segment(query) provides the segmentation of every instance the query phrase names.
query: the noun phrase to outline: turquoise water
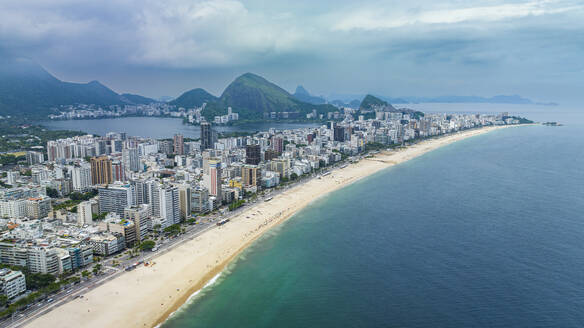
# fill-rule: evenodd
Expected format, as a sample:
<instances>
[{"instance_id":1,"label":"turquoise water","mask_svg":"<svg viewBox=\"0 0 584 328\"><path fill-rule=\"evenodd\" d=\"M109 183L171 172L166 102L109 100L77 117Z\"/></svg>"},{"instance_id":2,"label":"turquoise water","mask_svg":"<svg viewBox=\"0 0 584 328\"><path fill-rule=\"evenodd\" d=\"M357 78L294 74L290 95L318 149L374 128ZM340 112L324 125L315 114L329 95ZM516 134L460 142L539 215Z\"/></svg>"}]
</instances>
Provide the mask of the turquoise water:
<instances>
[{"instance_id":1,"label":"turquoise water","mask_svg":"<svg viewBox=\"0 0 584 328\"><path fill-rule=\"evenodd\" d=\"M386 170L318 200L287 222L257 242L212 286L183 308L164 324L164 328L197 327L583 327L584 321L584 117L577 112L564 112L563 122L570 125L558 128L537 126L506 129L464 140ZM549 112L534 114L546 120Z\"/></svg>"},{"instance_id":2,"label":"turquoise water","mask_svg":"<svg viewBox=\"0 0 584 328\"><path fill-rule=\"evenodd\" d=\"M178 133L182 134L186 137L195 139L200 137L200 127L186 124L183 124L182 119L172 118L150 117L124 117L122 118L111 118L101 119L79 120L46 121L40 123L50 129L59 129L80 131L103 136L110 132L126 132L128 136L139 136L159 139L171 137ZM307 127L314 127L320 125L313 123L249 123L245 124L232 126L215 126L214 128L220 132L247 132L266 131L272 127L278 129L293 129Z\"/></svg>"}]
</instances>

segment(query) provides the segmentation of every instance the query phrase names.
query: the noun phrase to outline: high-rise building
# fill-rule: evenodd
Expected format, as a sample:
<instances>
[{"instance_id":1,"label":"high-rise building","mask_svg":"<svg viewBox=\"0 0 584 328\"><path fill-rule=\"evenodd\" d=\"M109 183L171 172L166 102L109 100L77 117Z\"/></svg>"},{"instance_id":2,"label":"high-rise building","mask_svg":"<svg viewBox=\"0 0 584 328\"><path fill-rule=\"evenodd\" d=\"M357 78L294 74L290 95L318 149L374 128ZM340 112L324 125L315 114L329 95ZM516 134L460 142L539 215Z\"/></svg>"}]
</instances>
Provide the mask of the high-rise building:
<instances>
[{"instance_id":1,"label":"high-rise building","mask_svg":"<svg viewBox=\"0 0 584 328\"><path fill-rule=\"evenodd\" d=\"M140 170L140 162L139 153L137 148L127 148L122 151L122 157L123 163L125 170L133 172L139 172Z\"/></svg>"},{"instance_id":2,"label":"high-rise building","mask_svg":"<svg viewBox=\"0 0 584 328\"><path fill-rule=\"evenodd\" d=\"M177 187L161 185L157 183L153 183L151 186L151 195L152 215L163 219L164 227L180 223L179 195Z\"/></svg>"},{"instance_id":3,"label":"high-rise building","mask_svg":"<svg viewBox=\"0 0 584 328\"><path fill-rule=\"evenodd\" d=\"M261 162L261 150L260 145L246 145L246 164L257 165Z\"/></svg>"},{"instance_id":4,"label":"high-rise building","mask_svg":"<svg viewBox=\"0 0 584 328\"><path fill-rule=\"evenodd\" d=\"M81 202L78 206L77 215L78 215L77 222L78 226L90 225L93 221L92 220L92 206L91 201L83 201L85 202Z\"/></svg>"},{"instance_id":5,"label":"high-rise building","mask_svg":"<svg viewBox=\"0 0 584 328\"><path fill-rule=\"evenodd\" d=\"M158 146L159 152L163 153L168 155L173 153L173 142L169 140L159 140L158 142Z\"/></svg>"},{"instance_id":6,"label":"high-rise building","mask_svg":"<svg viewBox=\"0 0 584 328\"><path fill-rule=\"evenodd\" d=\"M106 155L101 157L95 157L91 158L91 172L92 184L96 185L101 184L108 184L113 182L112 167L112 162Z\"/></svg>"},{"instance_id":7,"label":"high-rise building","mask_svg":"<svg viewBox=\"0 0 584 328\"><path fill-rule=\"evenodd\" d=\"M149 205L144 204L135 206L127 207L124 211L124 217L125 219L133 221L136 232L135 234L137 242L141 242L146 239L147 232L152 229L152 222L150 216L150 212Z\"/></svg>"},{"instance_id":8,"label":"high-rise building","mask_svg":"<svg viewBox=\"0 0 584 328\"><path fill-rule=\"evenodd\" d=\"M174 143L174 153L178 155L183 155L185 154L184 147L184 140L183 135L179 134L176 134L174 137L173 141Z\"/></svg>"},{"instance_id":9,"label":"high-rise building","mask_svg":"<svg viewBox=\"0 0 584 328\"><path fill-rule=\"evenodd\" d=\"M261 180L261 176L260 171L258 167L254 165L244 165L242 168L242 182L244 186L259 186Z\"/></svg>"},{"instance_id":10,"label":"high-rise building","mask_svg":"<svg viewBox=\"0 0 584 328\"><path fill-rule=\"evenodd\" d=\"M211 159L208 161L209 165L209 173L206 177L206 187L208 188L210 196L215 196L218 202L220 203L222 194L221 191L221 177L222 173L221 166L221 161L217 159Z\"/></svg>"},{"instance_id":11,"label":"high-rise building","mask_svg":"<svg viewBox=\"0 0 584 328\"><path fill-rule=\"evenodd\" d=\"M126 180L125 176L125 172L124 168L122 164L119 160L114 160L116 161L112 161L112 180L122 182Z\"/></svg>"},{"instance_id":12,"label":"high-rise building","mask_svg":"<svg viewBox=\"0 0 584 328\"><path fill-rule=\"evenodd\" d=\"M133 180L132 179L131 184L134 190L134 194L135 198L134 203L137 205L145 204L149 204L150 203L149 199L148 182L143 180L138 179L140 180Z\"/></svg>"},{"instance_id":13,"label":"high-rise building","mask_svg":"<svg viewBox=\"0 0 584 328\"><path fill-rule=\"evenodd\" d=\"M51 203L51 199L48 197L38 197L36 198L30 198L26 200L26 216L30 218L37 219L43 218L47 217L49 213L52 209Z\"/></svg>"},{"instance_id":14,"label":"high-rise building","mask_svg":"<svg viewBox=\"0 0 584 328\"><path fill-rule=\"evenodd\" d=\"M91 165L87 163L83 163L79 166L73 167L71 173L73 189L79 192L84 192L90 189L92 185L92 180L91 171L92 173Z\"/></svg>"},{"instance_id":15,"label":"high-rise building","mask_svg":"<svg viewBox=\"0 0 584 328\"><path fill-rule=\"evenodd\" d=\"M191 186L185 184L178 187L179 195L179 210L180 208L181 221L185 221L191 214L192 207L191 204L192 199L190 198L192 197L191 192Z\"/></svg>"},{"instance_id":16,"label":"high-rise building","mask_svg":"<svg viewBox=\"0 0 584 328\"><path fill-rule=\"evenodd\" d=\"M200 126L201 130L201 150L209 149L213 149L214 147L215 137L214 132L210 123L206 122L201 122Z\"/></svg>"},{"instance_id":17,"label":"high-rise building","mask_svg":"<svg viewBox=\"0 0 584 328\"><path fill-rule=\"evenodd\" d=\"M26 154L27 164L30 165L39 164L43 162L44 162L44 156L42 152L32 151L27 151Z\"/></svg>"},{"instance_id":18,"label":"high-rise building","mask_svg":"<svg viewBox=\"0 0 584 328\"><path fill-rule=\"evenodd\" d=\"M8 171L7 174L7 181L9 185L15 186L17 182L17 181L20 177L20 172L18 171Z\"/></svg>"},{"instance_id":19,"label":"high-rise building","mask_svg":"<svg viewBox=\"0 0 584 328\"><path fill-rule=\"evenodd\" d=\"M345 128L341 126L335 126L333 132L334 130L333 140L335 141L344 142L345 140Z\"/></svg>"},{"instance_id":20,"label":"high-rise building","mask_svg":"<svg viewBox=\"0 0 584 328\"><path fill-rule=\"evenodd\" d=\"M120 216L124 214L124 209L129 206L133 205L134 196L133 193L133 188L129 185L125 185L117 184L115 185L110 185L106 187L102 187L98 188L99 202L99 209L100 213L109 213L111 212L116 213Z\"/></svg>"},{"instance_id":21,"label":"high-rise building","mask_svg":"<svg viewBox=\"0 0 584 328\"><path fill-rule=\"evenodd\" d=\"M279 136L274 136L272 139L272 150L276 151L279 155L280 154L282 153L284 148L283 143L283 138Z\"/></svg>"}]
</instances>

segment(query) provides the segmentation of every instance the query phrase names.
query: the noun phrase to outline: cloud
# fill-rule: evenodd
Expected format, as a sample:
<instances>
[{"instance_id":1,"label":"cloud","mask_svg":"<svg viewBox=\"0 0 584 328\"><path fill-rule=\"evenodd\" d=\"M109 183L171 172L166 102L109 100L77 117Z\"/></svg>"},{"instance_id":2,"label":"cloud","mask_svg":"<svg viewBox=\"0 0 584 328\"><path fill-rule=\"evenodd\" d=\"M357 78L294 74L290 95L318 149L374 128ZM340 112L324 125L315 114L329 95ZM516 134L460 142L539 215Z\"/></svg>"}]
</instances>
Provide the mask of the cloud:
<instances>
[{"instance_id":1,"label":"cloud","mask_svg":"<svg viewBox=\"0 0 584 328\"><path fill-rule=\"evenodd\" d=\"M384 6L380 4L374 8L367 8L355 11L349 14L332 27L333 30L341 31L360 30L376 30L391 29L419 24L453 24L467 22L492 22L504 20L521 18L529 16L537 16L563 13L575 10L582 10L584 5L560 3L556 1L532 1L524 3L507 3L485 6L475 6L460 8L457 2L448 8L410 11L406 12L396 12L392 6Z\"/></svg>"},{"instance_id":2,"label":"cloud","mask_svg":"<svg viewBox=\"0 0 584 328\"><path fill-rule=\"evenodd\" d=\"M165 67L192 67L227 66L247 64L267 54L278 54L294 51L304 35L290 23L294 17L283 15L273 17L265 15L261 12L250 12L240 1L230 0L199 1L183 0L156 1L150 0L102 1L99 5L86 1L63 1L49 2L38 0L32 0L24 5L0 4L0 41L6 47L20 48L27 52L35 49L58 56L76 53L89 61L102 62L100 55L107 58L112 57L131 65L151 65Z\"/></svg>"},{"instance_id":3,"label":"cloud","mask_svg":"<svg viewBox=\"0 0 584 328\"><path fill-rule=\"evenodd\" d=\"M205 87L212 80L214 92L219 92L235 75L252 70L292 89L300 82L315 93L374 91L382 95L386 89L393 95L432 95L457 92L443 89L463 86L468 93L490 95L503 89L511 93L522 93L522 85L537 81L557 86L541 89L541 93L553 93L561 84L584 87L582 76L584 49L584 3L580 0L453 0L449 1L419 0L406 1L388 0L355 1L351 0L320 1L248 0L27 0L23 1L0 1L0 54L19 54L31 57L65 80L85 81L99 79L115 89L154 95L172 94L197 86Z\"/></svg>"}]
</instances>

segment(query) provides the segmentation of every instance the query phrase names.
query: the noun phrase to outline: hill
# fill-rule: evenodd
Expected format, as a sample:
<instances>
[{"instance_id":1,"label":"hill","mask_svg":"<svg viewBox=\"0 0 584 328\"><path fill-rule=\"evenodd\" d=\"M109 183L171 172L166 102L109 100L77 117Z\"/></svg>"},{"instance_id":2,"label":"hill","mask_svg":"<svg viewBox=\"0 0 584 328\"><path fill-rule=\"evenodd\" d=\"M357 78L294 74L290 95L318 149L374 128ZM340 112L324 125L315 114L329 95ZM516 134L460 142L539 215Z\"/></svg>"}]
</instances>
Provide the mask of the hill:
<instances>
[{"instance_id":1,"label":"hill","mask_svg":"<svg viewBox=\"0 0 584 328\"><path fill-rule=\"evenodd\" d=\"M178 107L191 108L201 107L205 103L209 103L217 101L217 97L209 93L205 90L201 88L196 88L183 93L182 95L175 99L169 102L170 105L174 105Z\"/></svg>"},{"instance_id":2,"label":"hill","mask_svg":"<svg viewBox=\"0 0 584 328\"><path fill-rule=\"evenodd\" d=\"M94 104L103 106L142 103L148 98L135 95L120 95L97 81L86 83L72 83L62 81L56 78L39 65L27 58L5 57L0 59L0 115L10 115L34 117L43 117L51 112L50 108L62 105L83 104Z\"/></svg>"},{"instance_id":3,"label":"hill","mask_svg":"<svg viewBox=\"0 0 584 328\"><path fill-rule=\"evenodd\" d=\"M307 103L316 104L324 104L327 102L324 98L316 96L312 96L303 86L299 85L296 89L295 93L293 95L296 99Z\"/></svg>"},{"instance_id":4,"label":"hill","mask_svg":"<svg viewBox=\"0 0 584 328\"><path fill-rule=\"evenodd\" d=\"M202 114L209 120L218 115L226 115L228 107L232 107L233 111L239 113L240 119L251 120L258 120L267 118L288 118L305 119L307 114L315 110L320 114L337 110L333 105L314 105L299 100L282 88L260 76L250 73L246 73L235 79L225 90L219 99L215 102L208 104ZM276 113L274 117L270 113Z\"/></svg>"},{"instance_id":5,"label":"hill","mask_svg":"<svg viewBox=\"0 0 584 328\"><path fill-rule=\"evenodd\" d=\"M391 105L385 101L378 98L369 94L365 96L365 97L362 101L359 107L360 110L372 110L376 107L382 106L385 107L389 107L390 111L391 109L395 110L395 108Z\"/></svg>"},{"instance_id":6,"label":"hill","mask_svg":"<svg viewBox=\"0 0 584 328\"><path fill-rule=\"evenodd\" d=\"M126 94L121 94L120 96L124 102L136 104L149 104L159 102L155 100L150 98L138 95L125 93Z\"/></svg>"}]
</instances>

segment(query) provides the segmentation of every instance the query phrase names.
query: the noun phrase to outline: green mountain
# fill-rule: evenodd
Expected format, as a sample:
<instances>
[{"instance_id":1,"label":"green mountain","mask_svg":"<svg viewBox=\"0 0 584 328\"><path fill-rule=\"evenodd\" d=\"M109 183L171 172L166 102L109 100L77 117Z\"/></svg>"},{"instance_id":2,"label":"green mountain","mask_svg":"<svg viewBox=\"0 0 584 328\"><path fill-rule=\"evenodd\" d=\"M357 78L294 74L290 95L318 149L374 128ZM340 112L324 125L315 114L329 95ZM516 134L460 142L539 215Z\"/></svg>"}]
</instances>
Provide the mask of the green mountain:
<instances>
[{"instance_id":1,"label":"green mountain","mask_svg":"<svg viewBox=\"0 0 584 328\"><path fill-rule=\"evenodd\" d=\"M126 94L121 94L120 96L124 102L136 104L149 104L159 102L155 100L150 98L138 95L125 93Z\"/></svg>"},{"instance_id":2,"label":"green mountain","mask_svg":"<svg viewBox=\"0 0 584 328\"><path fill-rule=\"evenodd\" d=\"M303 86L299 85L296 89L295 93L293 95L295 98L299 100L307 103L316 104L324 104L327 102L324 98L316 96L312 96Z\"/></svg>"},{"instance_id":3,"label":"green mountain","mask_svg":"<svg viewBox=\"0 0 584 328\"><path fill-rule=\"evenodd\" d=\"M170 105L174 105L178 107L190 108L201 107L205 103L215 102L218 98L201 88L198 88L187 91L177 98L169 102Z\"/></svg>"},{"instance_id":4,"label":"green mountain","mask_svg":"<svg viewBox=\"0 0 584 328\"><path fill-rule=\"evenodd\" d=\"M43 68L31 60L25 58L5 57L0 59L0 115L12 115L32 117L43 117L52 112L50 107L56 107L60 105L84 104L107 105L143 103L144 97L131 95L121 96L97 81L86 83L76 83L64 82L54 77ZM136 102L139 98L141 102Z\"/></svg>"},{"instance_id":5,"label":"green mountain","mask_svg":"<svg viewBox=\"0 0 584 328\"><path fill-rule=\"evenodd\" d=\"M225 90L219 99L215 102L208 104L202 114L209 120L212 120L214 116L221 115L226 115L228 107L232 107L233 111L240 114L240 119L255 120L270 118L272 112L276 112L279 118L286 118L282 112L288 112L287 118L305 119L306 115L314 110L319 114L337 110L333 105L315 105L304 102L297 99L285 90L275 84L268 81L262 77L251 73L246 73L235 79Z\"/></svg>"},{"instance_id":6,"label":"green mountain","mask_svg":"<svg viewBox=\"0 0 584 328\"><path fill-rule=\"evenodd\" d=\"M369 94L365 96L365 97L362 101L359 107L360 110L372 110L374 107L379 106L389 106L393 107L387 103L387 102Z\"/></svg>"}]
</instances>

